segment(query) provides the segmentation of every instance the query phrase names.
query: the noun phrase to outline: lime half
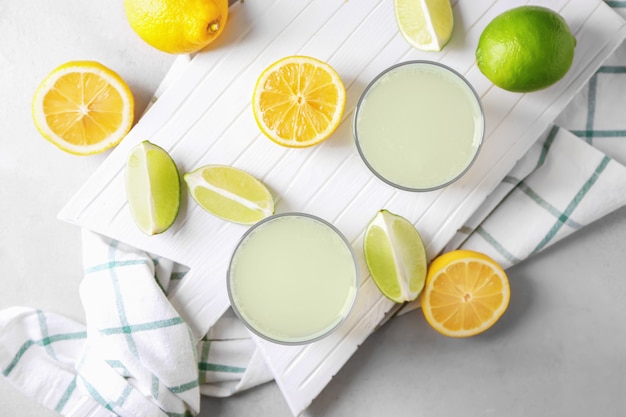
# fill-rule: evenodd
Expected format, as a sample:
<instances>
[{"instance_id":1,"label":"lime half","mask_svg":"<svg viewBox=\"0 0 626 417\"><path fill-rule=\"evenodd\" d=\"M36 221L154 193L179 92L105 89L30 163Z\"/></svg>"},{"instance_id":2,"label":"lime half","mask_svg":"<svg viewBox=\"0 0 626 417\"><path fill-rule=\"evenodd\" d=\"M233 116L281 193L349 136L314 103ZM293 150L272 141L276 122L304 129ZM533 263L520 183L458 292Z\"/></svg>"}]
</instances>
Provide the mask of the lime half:
<instances>
[{"instance_id":1,"label":"lime half","mask_svg":"<svg viewBox=\"0 0 626 417\"><path fill-rule=\"evenodd\" d=\"M451 38L454 24L453 14L450 0L394 0L395 15L397 24L400 31L409 44L423 51L441 51Z\"/></svg>"},{"instance_id":2,"label":"lime half","mask_svg":"<svg viewBox=\"0 0 626 417\"><path fill-rule=\"evenodd\" d=\"M168 153L160 147L148 141L143 141L131 150L126 167L126 189L128 204L134 220L141 231L148 235L152 235L161 233L168 229L174 222L179 211L181 194L180 176L175 163Z\"/></svg>"},{"instance_id":3,"label":"lime half","mask_svg":"<svg viewBox=\"0 0 626 417\"><path fill-rule=\"evenodd\" d=\"M194 200L207 211L222 219L237 223L251 225L273 214L274 210L274 200L266 186L253 176L242 170L228 166L218 165L207 165L184 175L184 179Z\"/></svg>"},{"instance_id":4,"label":"lime half","mask_svg":"<svg viewBox=\"0 0 626 417\"><path fill-rule=\"evenodd\" d=\"M423 289L427 271L427 257L425 248L421 237L413 224L403 217L394 214L386 210L380 210L367 227L364 240L364 253L368 269L374 281L382 293L388 298L397 303L415 300Z\"/></svg>"}]
</instances>

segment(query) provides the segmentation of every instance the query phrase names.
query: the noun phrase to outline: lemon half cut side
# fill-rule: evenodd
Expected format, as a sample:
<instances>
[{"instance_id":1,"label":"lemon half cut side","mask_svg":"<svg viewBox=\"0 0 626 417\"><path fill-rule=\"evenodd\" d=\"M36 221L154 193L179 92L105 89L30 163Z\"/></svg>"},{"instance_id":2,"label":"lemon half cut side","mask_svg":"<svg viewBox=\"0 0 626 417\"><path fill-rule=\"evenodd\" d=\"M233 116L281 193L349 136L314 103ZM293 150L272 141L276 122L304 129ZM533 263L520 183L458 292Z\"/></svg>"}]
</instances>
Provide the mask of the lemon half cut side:
<instances>
[{"instance_id":1,"label":"lemon half cut side","mask_svg":"<svg viewBox=\"0 0 626 417\"><path fill-rule=\"evenodd\" d=\"M442 254L434 259L429 267L425 285L421 298L421 305L426 321L441 334L452 337L468 337L482 333L494 325L506 311L510 300L510 290L508 278L501 266L488 256L479 252L467 250L456 250Z\"/></svg>"},{"instance_id":2,"label":"lemon half cut side","mask_svg":"<svg viewBox=\"0 0 626 417\"><path fill-rule=\"evenodd\" d=\"M265 69L258 78L253 92L252 105L253 113L258 126L263 134L276 143L285 147L300 148L313 146L327 139L338 128L343 115L346 99L345 87L338 73L328 64L315 58L304 56L288 56L277 61Z\"/></svg>"},{"instance_id":3,"label":"lemon half cut side","mask_svg":"<svg viewBox=\"0 0 626 417\"><path fill-rule=\"evenodd\" d=\"M34 124L43 137L64 151L79 155L88 155L102 152L118 144L126 135L132 126L134 115L134 98L127 84L116 72L95 61L70 61L56 68L38 86L32 100L32 113Z\"/></svg>"}]
</instances>

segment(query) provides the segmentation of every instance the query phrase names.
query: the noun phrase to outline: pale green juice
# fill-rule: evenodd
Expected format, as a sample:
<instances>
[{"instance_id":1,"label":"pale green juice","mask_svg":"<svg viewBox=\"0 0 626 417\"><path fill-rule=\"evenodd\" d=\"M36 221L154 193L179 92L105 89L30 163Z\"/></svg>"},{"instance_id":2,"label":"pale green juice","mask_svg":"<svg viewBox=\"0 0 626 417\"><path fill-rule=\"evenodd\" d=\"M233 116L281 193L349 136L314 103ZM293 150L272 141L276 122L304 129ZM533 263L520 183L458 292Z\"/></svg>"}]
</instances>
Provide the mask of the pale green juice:
<instances>
[{"instance_id":1,"label":"pale green juice","mask_svg":"<svg viewBox=\"0 0 626 417\"><path fill-rule=\"evenodd\" d=\"M302 214L277 215L257 224L242 240L232 258L228 278L229 294L233 308L238 315L249 328L264 338L281 343L303 343L323 336L335 328L346 316L354 302L357 290L358 275L354 255L347 241L332 227L320 219Z\"/></svg>"},{"instance_id":2,"label":"pale green juice","mask_svg":"<svg viewBox=\"0 0 626 417\"><path fill-rule=\"evenodd\" d=\"M479 100L474 91L463 78L448 68L435 63L415 61L392 67L373 81L363 94L356 111L354 126L354 132L358 148L365 162L371 170L385 181L399 188L417 191L435 189L450 183L462 175L472 163L478 153L484 133L484 118Z\"/></svg>"}]
</instances>

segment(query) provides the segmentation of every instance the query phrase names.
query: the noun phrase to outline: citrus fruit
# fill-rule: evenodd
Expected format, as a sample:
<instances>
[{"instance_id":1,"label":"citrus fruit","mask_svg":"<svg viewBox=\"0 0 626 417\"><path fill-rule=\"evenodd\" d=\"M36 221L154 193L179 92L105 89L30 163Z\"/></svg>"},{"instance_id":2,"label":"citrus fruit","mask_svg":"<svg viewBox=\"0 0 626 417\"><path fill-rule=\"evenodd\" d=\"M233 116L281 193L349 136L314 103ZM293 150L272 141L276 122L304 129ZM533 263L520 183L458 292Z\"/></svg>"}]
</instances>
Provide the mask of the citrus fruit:
<instances>
[{"instance_id":1,"label":"citrus fruit","mask_svg":"<svg viewBox=\"0 0 626 417\"><path fill-rule=\"evenodd\" d=\"M495 17L485 28L481 34L475 53L478 69L492 82L497 86L513 92L530 92L545 88L559 81L568 71L573 61L576 43L576 39L570 30L566 21L556 12L540 6L522 6L509 10Z\"/></svg>"},{"instance_id":2,"label":"citrus fruit","mask_svg":"<svg viewBox=\"0 0 626 417\"><path fill-rule=\"evenodd\" d=\"M152 235L162 233L174 223L179 211L181 196L181 188L179 172L173 159L164 149L148 141L144 141L132 148L127 161L126 170L126 190L129 207L133 218L139 229L148 235Z\"/></svg>"},{"instance_id":3,"label":"citrus fruit","mask_svg":"<svg viewBox=\"0 0 626 417\"><path fill-rule=\"evenodd\" d=\"M450 0L394 0L394 5L396 20L399 29L404 38L414 47L424 51L441 51L446 44L450 41L453 32L454 22Z\"/></svg>"},{"instance_id":4,"label":"citrus fruit","mask_svg":"<svg viewBox=\"0 0 626 417\"><path fill-rule=\"evenodd\" d=\"M197 203L207 211L224 220L248 225L253 224L273 214L274 210L274 201L271 194L264 184L248 173L239 169L228 166L218 165L206 165L183 176L192 196Z\"/></svg>"},{"instance_id":5,"label":"citrus fruit","mask_svg":"<svg viewBox=\"0 0 626 417\"><path fill-rule=\"evenodd\" d=\"M98 153L117 145L125 136L132 126L134 115L134 99L129 87L119 75L100 63L91 61L72 61L59 66L46 76L36 90L32 102L32 114L35 126L44 137L59 148L72 154L85 155Z\"/></svg>"},{"instance_id":6,"label":"citrus fruit","mask_svg":"<svg viewBox=\"0 0 626 417\"><path fill-rule=\"evenodd\" d=\"M124 6L127 18L131 27L145 42L159 50L173 54L193 53L202 49L218 38L224 29L228 18L228 0L124 0Z\"/></svg>"},{"instance_id":7,"label":"citrus fruit","mask_svg":"<svg viewBox=\"0 0 626 417\"><path fill-rule=\"evenodd\" d=\"M330 65L314 58L303 56L288 56L274 63L262 72L255 85L252 101L253 113L260 130L274 142L287 147L308 147L319 143L328 138L340 123L344 110L346 98L344 85L338 74Z\"/></svg>"},{"instance_id":8,"label":"citrus fruit","mask_svg":"<svg viewBox=\"0 0 626 417\"><path fill-rule=\"evenodd\" d=\"M486 255L478 252L466 250L455 250L441 255L433 260L429 267L425 285L421 298L421 306L426 320L434 329L447 336L456 337L469 337L480 333L488 329L500 318L507 308L510 300L510 290L507 276L504 271L496 262Z\"/></svg>"},{"instance_id":9,"label":"citrus fruit","mask_svg":"<svg viewBox=\"0 0 626 417\"><path fill-rule=\"evenodd\" d=\"M374 281L382 293L388 298L397 303L415 300L423 289L427 268L427 257L424 245L420 236L413 224L403 217L394 214L386 210L380 210L367 227L364 239L364 253L368 269Z\"/></svg>"}]
</instances>

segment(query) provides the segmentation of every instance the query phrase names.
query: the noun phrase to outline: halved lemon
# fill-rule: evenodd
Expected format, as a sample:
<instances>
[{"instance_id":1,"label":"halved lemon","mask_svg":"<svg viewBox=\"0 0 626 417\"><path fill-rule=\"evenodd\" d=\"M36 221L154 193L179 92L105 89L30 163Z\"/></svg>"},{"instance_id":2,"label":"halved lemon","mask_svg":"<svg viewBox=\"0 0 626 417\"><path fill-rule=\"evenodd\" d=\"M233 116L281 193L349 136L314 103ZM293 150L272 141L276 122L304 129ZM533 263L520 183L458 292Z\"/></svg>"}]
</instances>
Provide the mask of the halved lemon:
<instances>
[{"instance_id":1,"label":"halved lemon","mask_svg":"<svg viewBox=\"0 0 626 417\"><path fill-rule=\"evenodd\" d=\"M507 276L503 269L492 259L486 255L478 252L466 250L456 250L441 255L433 260L429 267L425 285L421 298L421 306L426 320L434 329L447 336L456 337L466 337L476 335L490 328L501 317L508 307L510 298L510 289Z\"/></svg>"},{"instance_id":2,"label":"halved lemon","mask_svg":"<svg viewBox=\"0 0 626 417\"><path fill-rule=\"evenodd\" d=\"M339 75L330 65L315 58L304 56L288 56L274 63L262 72L256 83L252 100L253 113L260 130L273 141L283 146L300 148L315 145L327 139L336 129L341 122L346 100L345 88Z\"/></svg>"},{"instance_id":3,"label":"halved lemon","mask_svg":"<svg viewBox=\"0 0 626 417\"><path fill-rule=\"evenodd\" d=\"M265 185L249 173L233 167L221 165L207 165L184 175L184 179L194 200L205 210L224 220L242 224L251 225L273 214L274 210L274 201L272 195Z\"/></svg>"},{"instance_id":4,"label":"halved lemon","mask_svg":"<svg viewBox=\"0 0 626 417\"><path fill-rule=\"evenodd\" d=\"M84 155L98 153L117 145L125 136L132 126L134 114L134 99L129 87L117 73L98 62L90 61L72 61L59 66L48 75L37 88L32 101L32 114L35 125L43 137L61 149L73 154Z\"/></svg>"}]
</instances>

